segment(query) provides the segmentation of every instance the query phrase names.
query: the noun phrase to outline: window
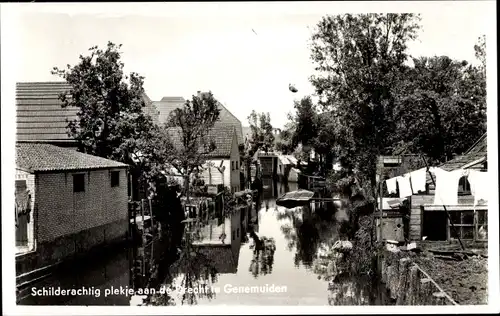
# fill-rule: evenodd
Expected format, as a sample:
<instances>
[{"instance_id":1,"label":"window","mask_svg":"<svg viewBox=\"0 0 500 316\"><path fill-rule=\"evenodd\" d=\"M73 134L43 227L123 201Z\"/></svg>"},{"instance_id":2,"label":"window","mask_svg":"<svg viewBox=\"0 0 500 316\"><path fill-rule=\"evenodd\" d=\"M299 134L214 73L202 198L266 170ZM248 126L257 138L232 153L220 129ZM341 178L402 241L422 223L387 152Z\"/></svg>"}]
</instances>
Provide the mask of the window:
<instances>
[{"instance_id":1,"label":"window","mask_svg":"<svg viewBox=\"0 0 500 316\"><path fill-rule=\"evenodd\" d=\"M235 170L235 166L234 161L231 161L231 166L232 170Z\"/></svg>"},{"instance_id":2,"label":"window","mask_svg":"<svg viewBox=\"0 0 500 316\"><path fill-rule=\"evenodd\" d=\"M74 174L73 177L73 191L76 192L84 192L85 190L85 174Z\"/></svg>"},{"instance_id":3,"label":"window","mask_svg":"<svg viewBox=\"0 0 500 316\"><path fill-rule=\"evenodd\" d=\"M455 239L458 237L462 239L473 240L474 238L474 215L472 210L468 211L456 211L450 212L450 218L454 225L456 229L456 231L450 227L450 237Z\"/></svg>"},{"instance_id":4,"label":"window","mask_svg":"<svg viewBox=\"0 0 500 316\"><path fill-rule=\"evenodd\" d=\"M461 177L459 181L458 192L459 195L470 195L471 193L470 185L468 179L467 181L467 177L463 176L465 177Z\"/></svg>"},{"instance_id":5,"label":"window","mask_svg":"<svg viewBox=\"0 0 500 316\"><path fill-rule=\"evenodd\" d=\"M232 234L232 240L235 240L235 232L233 229Z\"/></svg>"},{"instance_id":6,"label":"window","mask_svg":"<svg viewBox=\"0 0 500 316\"><path fill-rule=\"evenodd\" d=\"M488 236L488 222L487 211L483 210L478 210L477 213L476 235L476 239L479 240L483 241L488 239L487 234Z\"/></svg>"},{"instance_id":7,"label":"window","mask_svg":"<svg viewBox=\"0 0 500 316\"><path fill-rule=\"evenodd\" d=\"M236 170L240 169L239 168L238 164L239 166L239 162L237 161L235 162L236 166Z\"/></svg>"},{"instance_id":8,"label":"window","mask_svg":"<svg viewBox=\"0 0 500 316\"><path fill-rule=\"evenodd\" d=\"M239 238L239 227L236 232L236 237Z\"/></svg>"},{"instance_id":9,"label":"window","mask_svg":"<svg viewBox=\"0 0 500 316\"><path fill-rule=\"evenodd\" d=\"M27 181L25 180L15 180L15 185L16 193L19 192L25 191L27 188Z\"/></svg>"},{"instance_id":10,"label":"window","mask_svg":"<svg viewBox=\"0 0 500 316\"><path fill-rule=\"evenodd\" d=\"M118 187L119 185L119 181L120 171L112 171L111 174L111 187Z\"/></svg>"}]
</instances>

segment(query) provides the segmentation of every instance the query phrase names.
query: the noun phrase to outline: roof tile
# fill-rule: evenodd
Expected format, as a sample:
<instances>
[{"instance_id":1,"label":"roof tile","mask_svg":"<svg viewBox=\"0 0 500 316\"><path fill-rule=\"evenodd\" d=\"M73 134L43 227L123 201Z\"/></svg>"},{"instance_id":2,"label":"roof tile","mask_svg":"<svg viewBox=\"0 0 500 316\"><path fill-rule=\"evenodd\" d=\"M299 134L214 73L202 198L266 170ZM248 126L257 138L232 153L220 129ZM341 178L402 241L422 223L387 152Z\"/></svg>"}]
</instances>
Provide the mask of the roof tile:
<instances>
[{"instance_id":1,"label":"roof tile","mask_svg":"<svg viewBox=\"0 0 500 316\"><path fill-rule=\"evenodd\" d=\"M211 157L228 157L231 155L232 143L233 137L236 129L232 126L228 126L221 124L216 124L210 131L208 135L209 139L214 141L216 147L214 151L206 156ZM175 147L182 147L181 132L180 128L176 127L168 129L170 137Z\"/></svg>"},{"instance_id":2,"label":"roof tile","mask_svg":"<svg viewBox=\"0 0 500 316\"><path fill-rule=\"evenodd\" d=\"M446 171L450 171L459 169L466 165L466 164L470 163L487 156L487 136L485 132L473 146L462 155L458 156L453 159L446 162L438 166L440 168ZM427 172L427 183L432 183L432 180L429 174Z\"/></svg>"},{"instance_id":3,"label":"roof tile","mask_svg":"<svg viewBox=\"0 0 500 316\"><path fill-rule=\"evenodd\" d=\"M186 101L183 97L170 97L164 96L161 101L157 101L153 102L156 107L160 113L159 118L159 123L165 123L167 120L170 114L174 109L182 107ZM236 130L239 145L243 143L243 134L242 125L240 121L223 105L219 101L219 107L221 111L219 117L219 122L225 125L230 126L234 126Z\"/></svg>"},{"instance_id":4,"label":"roof tile","mask_svg":"<svg viewBox=\"0 0 500 316\"><path fill-rule=\"evenodd\" d=\"M70 85L63 81L54 81L52 82L20 82L16 84L16 105L17 123L24 123L21 129L18 124L16 133L19 141L73 141L65 128L59 128L53 131L48 131L55 127L60 127L62 123L67 127L67 120L70 121L77 119L77 114L78 108L72 107L62 108L62 103L59 99L59 94L67 92L71 89ZM155 122L158 122L158 112L149 98L145 93L142 98L146 104L144 108L144 112L152 117Z\"/></svg>"},{"instance_id":5,"label":"roof tile","mask_svg":"<svg viewBox=\"0 0 500 316\"><path fill-rule=\"evenodd\" d=\"M21 142L16 144L16 166L20 168L29 170L33 172L56 171L83 170L99 169L108 168L127 167L127 165L119 162L79 152L75 150L60 147L49 144L30 142Z\"/></svg>"}]
</instances>

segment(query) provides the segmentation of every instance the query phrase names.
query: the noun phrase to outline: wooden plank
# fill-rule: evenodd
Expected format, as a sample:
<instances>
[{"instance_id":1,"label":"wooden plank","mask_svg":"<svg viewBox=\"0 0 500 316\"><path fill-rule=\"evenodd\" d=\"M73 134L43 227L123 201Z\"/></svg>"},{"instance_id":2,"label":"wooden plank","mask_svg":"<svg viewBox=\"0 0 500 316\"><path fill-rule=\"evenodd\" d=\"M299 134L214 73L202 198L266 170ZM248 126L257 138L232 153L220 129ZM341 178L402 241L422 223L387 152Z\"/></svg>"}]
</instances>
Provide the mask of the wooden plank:
<instances>
[{"instance_id":1,"label":"wooden plank","mask_svg":"<svg viewBox=\"0 0 500 316\"><path fill-rule=\"evenodd\" d=\"M425 204L429 204L433 203L434 199L434 195L413 195L411 199L411 208L420 208L420 205Z\"/></svg>"},{"instance_id":2,"label":"wooden plank","mask_svg":"<svg viewBox=\"0 0 500 316\"><path fill-rule=\"evenodd\" d=\"M447 205L446 208L449 211L472 211L475 207L471 204L467 205L463 204L465 205ZM425 212L426 211L445 211L443 206L437 205L424 205ZM487 211L488 209L488 205L476 205L476 211Z\"/></svg>"},{"instance_id":3,"label":"wooden plank","mask_svg":"<svg viewBox=\"0 0 500 316\"><path fill-rule=\"evenodd\" d=\"M418 225L418 226L422 225L422 220L420 216L418 217L410 217L410 225Z\"/></svg>"},{"instance_id":4,"label":"wooden plank","mask_svg":"<svg viewBox=\"0 0 500 316\"><path fill-rule=\"evenodd\" d=\"M412 240L421 240L422 235L421 237L422 232L421 227L420 225L410 225L409 233L411 241Z\"/></svg>"},{"instance_id":5,"label":"wooden plank","mask_svg":"<svg viewBox=\"0 0 500 316\"><path fill-rule=\"evenodd\" d=\"M412 208L411 210L411 214L419 215L423 212L421 212L421 208Z\"/></svg>"}]
</instances>

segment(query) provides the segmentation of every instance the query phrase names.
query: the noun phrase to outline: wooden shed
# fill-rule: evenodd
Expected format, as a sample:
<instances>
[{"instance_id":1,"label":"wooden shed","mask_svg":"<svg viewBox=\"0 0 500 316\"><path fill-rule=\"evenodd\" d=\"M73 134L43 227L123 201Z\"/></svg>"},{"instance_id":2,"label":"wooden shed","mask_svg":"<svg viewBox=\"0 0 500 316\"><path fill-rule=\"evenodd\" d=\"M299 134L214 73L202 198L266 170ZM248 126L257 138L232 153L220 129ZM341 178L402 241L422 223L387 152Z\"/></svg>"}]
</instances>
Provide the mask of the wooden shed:
<instances>
[{"instance_id":1,"label":"wooden shed","mask_svg":"<svg viewBox=\"0 0 500 316\"><path fill-rule=\"evenodd\" d=\"M425 237L429 241L453 240L459 238L463 240L486 241L488 224L487 217L488 205L485 203L474 206L474 198L471 194L470 186L465 176L460 179L457 190L458 200L458 205L434 205L434 180L428 173L427 178L428 189L425 195L413 195L410 199L411 210L410 231L410 240L421 240ZM471 148L462 155L458 156L453 159L438 166L437 167L447 171L462 169L471 169L483 171L487 171L487 138L485 133ZM450 218L448 218L447 211Z\"/></svg>"}]
</instances>

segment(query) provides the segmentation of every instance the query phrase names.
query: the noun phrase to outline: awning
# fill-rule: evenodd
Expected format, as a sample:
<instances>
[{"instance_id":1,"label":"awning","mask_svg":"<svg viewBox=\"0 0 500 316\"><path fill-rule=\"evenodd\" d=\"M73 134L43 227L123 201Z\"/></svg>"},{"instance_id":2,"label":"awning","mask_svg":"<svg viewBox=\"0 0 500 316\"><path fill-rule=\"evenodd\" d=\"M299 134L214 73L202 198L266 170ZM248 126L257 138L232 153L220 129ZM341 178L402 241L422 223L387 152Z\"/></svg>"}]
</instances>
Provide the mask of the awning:
<instances>
[{"instance_id":1,"label":"awning","mask_svg":"<svg viewBox=\"0 0 500 316\"><path fill-rule=\"evenodd\" d=\"M282 206L288 208L294 208L299 206L303 206L309 204L314 195L314 192L306 190L300 190L296 191L293 191L286 193L280 197L275 201L278 206Z\"/></svg>"}]
</instances>

